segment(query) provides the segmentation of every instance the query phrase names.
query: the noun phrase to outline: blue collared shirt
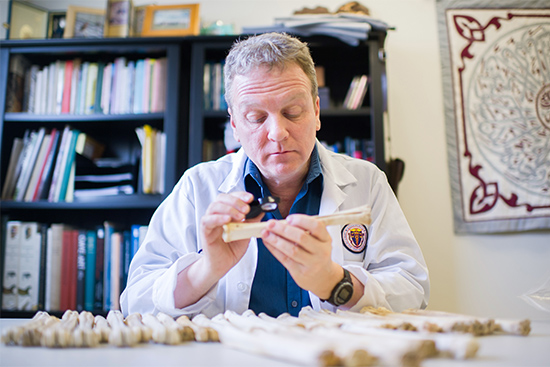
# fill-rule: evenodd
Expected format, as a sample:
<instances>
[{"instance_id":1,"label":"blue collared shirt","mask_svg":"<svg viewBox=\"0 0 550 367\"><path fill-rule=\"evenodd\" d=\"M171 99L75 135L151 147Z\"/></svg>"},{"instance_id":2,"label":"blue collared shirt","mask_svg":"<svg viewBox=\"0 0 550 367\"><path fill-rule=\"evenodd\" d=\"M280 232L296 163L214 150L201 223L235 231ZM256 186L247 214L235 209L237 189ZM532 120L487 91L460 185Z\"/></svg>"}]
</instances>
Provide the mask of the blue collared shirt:
<instances>
[{"instance_id":1,"label":"blue collared shirt","mask_svg":"<svg viewBox=\"0 0 550 367\"><path fill-rule=\"evenodd\" d=\"M301 308L311 304L308 292L299 287L286 269L266 248L262 240L258 238L258 262L252 286L249 308L257 314L263 312L274 317L286 312L297 317ZM317 149L315 145L311 156L309 170L305 181L290 210L289 214L298 213L313 215L317 215L319 211L323 184L323 177ZM264 183L257 167L251 160L247 159L244 172L245 188L257 198L271 195L268 188ZM270 219L283 219L278 209L273 212L266 213L261 221L266 221Z\"/></svg>"}]
</instances>

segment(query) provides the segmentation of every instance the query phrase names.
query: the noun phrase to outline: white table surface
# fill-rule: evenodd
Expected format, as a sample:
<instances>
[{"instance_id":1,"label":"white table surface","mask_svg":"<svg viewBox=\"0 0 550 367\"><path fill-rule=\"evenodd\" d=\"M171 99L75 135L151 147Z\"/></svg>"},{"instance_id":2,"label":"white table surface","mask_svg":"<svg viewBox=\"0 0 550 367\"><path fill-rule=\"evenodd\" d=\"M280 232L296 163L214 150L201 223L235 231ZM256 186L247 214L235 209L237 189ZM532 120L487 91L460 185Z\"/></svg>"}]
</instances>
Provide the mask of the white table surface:
<instances>
[{"instance_id":1,"label":"white table surface","mask_svg":"<svg viewBox=\"0 0 550 367\"><path fill-rule=\"evenodd\" d=\"M264 357L235 350L218 343L203 343L191 342L176 346L167 346L150 343L131 348L117 348L106 345L92 349L80 348L52 349L41 347L28 347L0 345L0 367L25 366L88 366L93 367L152 366L221 367L230 366L249 367L271 367L296 366L284 361ZM478 337L480 348L475 358L463 361L447 359L427 359L422 362L422 367L456 367L460 366L469 367L494 366L503 367L550 367L550 320L532 321L532 331L528 337L503 335ZM0 319L0 333L10 327L28 322L28 319Z\"/></svg>"}]
</instances>

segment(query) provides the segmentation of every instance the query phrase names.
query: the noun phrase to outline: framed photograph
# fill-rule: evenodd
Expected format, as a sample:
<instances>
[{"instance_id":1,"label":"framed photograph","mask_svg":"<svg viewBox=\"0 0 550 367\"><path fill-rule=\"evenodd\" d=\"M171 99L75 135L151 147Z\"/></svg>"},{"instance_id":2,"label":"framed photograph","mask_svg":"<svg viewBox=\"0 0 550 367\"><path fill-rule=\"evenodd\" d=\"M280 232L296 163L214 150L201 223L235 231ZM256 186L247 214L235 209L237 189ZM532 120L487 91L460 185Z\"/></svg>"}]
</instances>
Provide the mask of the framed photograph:
<instances>
[{"instance_id":1,"label":"framed photograph","mask_svg":"<svg viewBox=\"0 0 550 367\"><path fill-rule=\"evenodd\" d=\"M104 37L128 37L130 34L130 23L132 12L132 0L108 0L107 7L107 13Z\"/></svg>"},{"instance_id":2,"label":"framed photograph","mask_svg":"<svg viewBox=\"0 0 550 367\"><path fill-rule=\"evenodd\" d=\"M63 38L64 33L66 25L66 12L49 12L48 19L48 29L47 38L56 39Z\"/></svg>"},{"instance_id":3,"label":"framed photograph","mask_svg":"<svg viewBox=\"0 0 550 367\"><path fill-rule=\"evenodd\" d=\"M11 0L11 7L8 34L8 39L27 39L46 38L48 22L48 12L47 10L31 4L19 1Z\"/></svg>"},{"instance_id":4,"label":"framed photograph","mask_svg":"<svg viewBox=\"0 0 550 367\"><path fill-rule=\"evenodd\" d=\"M184 5L170 5L158 6L154 5L146 7L144 21L141 36L175 36L198 35L200 31L199 23L199 4L186 4Z\"/></svg>"},{"instance_id":5,"label":"framed photograph","mask_svg":"<svg viewBox=\"0 0 550 367\"><path fill-rule=\"evenodd\" d=\"M66 24L63 38L103 38L105 21L105 10L103 9L81 7L69 5L67 10L66 19Z\"/></svg>"}]
</instances>

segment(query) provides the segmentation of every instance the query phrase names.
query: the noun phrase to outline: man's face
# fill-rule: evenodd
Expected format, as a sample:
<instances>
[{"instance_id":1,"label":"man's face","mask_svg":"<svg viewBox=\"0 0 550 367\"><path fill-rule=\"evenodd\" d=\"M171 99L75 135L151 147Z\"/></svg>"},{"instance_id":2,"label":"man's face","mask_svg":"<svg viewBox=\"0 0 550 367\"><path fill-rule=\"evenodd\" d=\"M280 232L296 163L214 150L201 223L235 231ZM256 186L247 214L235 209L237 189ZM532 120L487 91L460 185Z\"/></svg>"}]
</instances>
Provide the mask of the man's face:
<instances>
[{"instance_id":1,"label":"man's face","mask_svg":"<svg viewBox=\"0 0 550 367\"><path fill-rule=\"evenodd\" d=\"M257 68L246 75L238 75L234 80L232 90L233 104L229 111L234 135L241 144L248 157L256 164L265 179L275 182L288 180L302 179L308 171L310 155L315 143L316 131L320 130L319 107L319 98L313 101L309 79L298 65L292 63L281 70L277 68L270 70L266 67Z\"/></svg>"}]
</instances>

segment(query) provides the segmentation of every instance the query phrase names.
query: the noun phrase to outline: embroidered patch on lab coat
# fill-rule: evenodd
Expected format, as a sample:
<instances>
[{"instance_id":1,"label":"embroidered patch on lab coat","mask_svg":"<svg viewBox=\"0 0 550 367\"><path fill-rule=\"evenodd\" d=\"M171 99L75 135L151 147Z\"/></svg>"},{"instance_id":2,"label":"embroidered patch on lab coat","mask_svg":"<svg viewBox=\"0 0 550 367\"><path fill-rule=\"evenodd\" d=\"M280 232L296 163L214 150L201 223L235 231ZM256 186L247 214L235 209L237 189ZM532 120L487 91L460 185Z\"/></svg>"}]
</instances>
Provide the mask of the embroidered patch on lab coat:
<instances>
[{"instance_id":1,"label":"embroidered patch on lab coat","mask_svg":"<svg viewBox=\"0 0 550 367\"><path fill-rule=\"evenodd\" d=\"M365 225L361 224L348 224L341 230L342 241L348 250L353 253L360 253L365 251L367 239L368 239L368 232Z\"/></svg>"}]
</instances>

